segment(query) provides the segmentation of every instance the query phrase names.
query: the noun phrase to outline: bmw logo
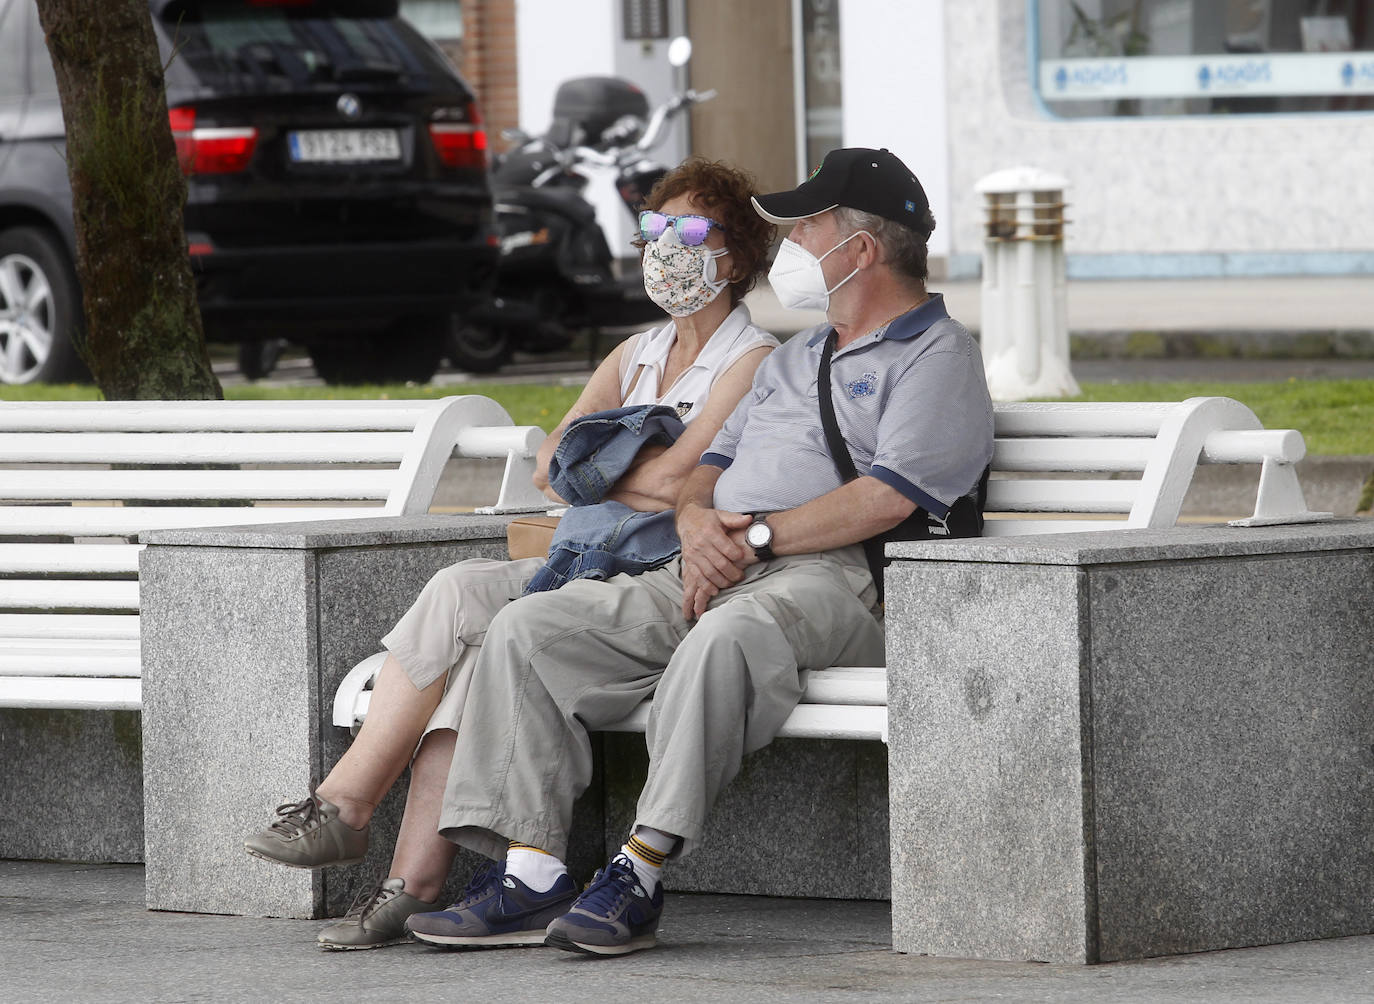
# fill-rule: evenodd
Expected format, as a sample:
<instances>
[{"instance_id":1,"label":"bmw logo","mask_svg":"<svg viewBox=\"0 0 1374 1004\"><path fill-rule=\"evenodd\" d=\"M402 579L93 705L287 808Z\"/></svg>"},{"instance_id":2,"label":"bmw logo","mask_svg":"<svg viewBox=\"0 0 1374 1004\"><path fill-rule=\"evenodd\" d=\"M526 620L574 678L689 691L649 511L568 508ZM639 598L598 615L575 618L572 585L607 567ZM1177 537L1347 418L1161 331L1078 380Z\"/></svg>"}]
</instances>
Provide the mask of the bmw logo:
<instances>
[{"instance_id":1,"label":"bmw logo","mask_svg":"<svg viewBox=\"0 0 1374 1004\"><path fill-rule=\"evenodd\" d=\"M336 105L338 112L347 119L356 120L361 116L361 104L359 98L351 93L344 93L338 99Z\"/></svg>"}]
</instances>

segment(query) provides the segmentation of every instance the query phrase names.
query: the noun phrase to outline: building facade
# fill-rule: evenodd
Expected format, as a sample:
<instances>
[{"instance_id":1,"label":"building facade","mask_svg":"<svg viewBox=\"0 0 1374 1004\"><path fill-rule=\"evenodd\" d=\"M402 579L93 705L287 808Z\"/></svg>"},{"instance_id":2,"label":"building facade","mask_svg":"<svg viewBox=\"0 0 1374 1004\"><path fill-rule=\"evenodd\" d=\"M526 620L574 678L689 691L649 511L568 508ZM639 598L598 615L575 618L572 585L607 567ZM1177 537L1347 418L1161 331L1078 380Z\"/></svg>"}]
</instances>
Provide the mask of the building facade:
<instances>
[{"instance_id":1,"label":"building facade","mask_svg":"<svg viewBox=\"0 0 1374 1004\"><path fill-rule=\"evenodd\" d=\"M991 172L1022 164L1068 178L1067 264L1071 278L1374 273L1374 0L576 0L463 0L464 22L495 24L494 8L513 10L513 35L490 32L492 51L464 42L463 57L490 107L499 97L528 130L546 126L558 82L580 74L619 74L641 85L655 104L683 85L719 92L682 122L658 155L672 163L691 151L745 164L768 190L797 183L833 145L888 146L914 169L927 189L938 222L931 255L953 278L977 275L982 255L983 207L974 185ZM595 192L613 248L624 244L624 212L606 186ZM678 33L691 37L695 54L684 72L666 63L667 40Z\"/></svg>"}]
</instances>

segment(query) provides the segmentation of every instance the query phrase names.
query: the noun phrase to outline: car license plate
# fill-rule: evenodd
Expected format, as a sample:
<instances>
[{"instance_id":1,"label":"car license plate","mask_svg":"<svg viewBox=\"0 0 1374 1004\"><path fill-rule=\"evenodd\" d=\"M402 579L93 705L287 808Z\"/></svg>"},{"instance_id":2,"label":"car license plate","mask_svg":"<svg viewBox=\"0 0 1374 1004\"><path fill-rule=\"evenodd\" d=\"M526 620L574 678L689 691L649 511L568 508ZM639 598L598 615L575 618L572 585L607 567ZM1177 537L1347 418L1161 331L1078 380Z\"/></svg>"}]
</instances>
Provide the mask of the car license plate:
<instances>
[{"instance_id":1,"label":"car license plate","mask_svg":"<svg viewBox=\"0 0 1374 1004\"><path fill-rule=\"evenodd\" d=\"M301 163L348 163L390 161L399 160L401 156L399 137L395 129L360 129L356 130L319 130L290 132L289 137L291 161Z\"/></svg>"}]
</instances>

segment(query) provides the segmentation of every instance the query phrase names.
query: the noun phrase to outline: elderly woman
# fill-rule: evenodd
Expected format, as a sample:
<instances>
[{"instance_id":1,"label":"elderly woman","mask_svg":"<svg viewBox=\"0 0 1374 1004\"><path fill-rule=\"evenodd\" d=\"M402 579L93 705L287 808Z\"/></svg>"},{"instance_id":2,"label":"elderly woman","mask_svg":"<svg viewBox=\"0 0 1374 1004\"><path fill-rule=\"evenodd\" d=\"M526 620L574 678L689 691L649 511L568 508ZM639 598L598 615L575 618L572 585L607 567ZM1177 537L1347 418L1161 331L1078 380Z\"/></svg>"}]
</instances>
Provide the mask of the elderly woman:
<instances>
[{"instance_id":1,"label":"elderly woman","mask_svg":"<svg viewBox=\"0 0 1374 1004\"><path fill-rule=\"evenodd\" d=\"M376 807L409 763L412 781L388 877L362 898L346 918L319 933L320 946L330 949L373 948L406 940L405 921L413 913L435 910L457 847L437 834L437 822L473 664L491 618L519 595L544 562L536 558L510 561L468 560L437 573L383 643L389 652L375 683L367 718L354 743L309 798L278 807L275 821L245 842L249 854L295 867L312 868L361 862L367 849L369 822ZM662 404L674 408L687 424L672 446L646 447L605 497L645 513L671 509L684 480L751 383L756 367L778 341L752 324L743 297L761 274L774 229L751 209L752 178L724 164L694 158L668 173L654 188L639 219L646 293L671 317L669 323L625 339L597 368L577 401L539 451L535 482L552 499L559 500L548 484L549 463L565 428L580 416L621 406Z\"/></svg>"}]
</instances>

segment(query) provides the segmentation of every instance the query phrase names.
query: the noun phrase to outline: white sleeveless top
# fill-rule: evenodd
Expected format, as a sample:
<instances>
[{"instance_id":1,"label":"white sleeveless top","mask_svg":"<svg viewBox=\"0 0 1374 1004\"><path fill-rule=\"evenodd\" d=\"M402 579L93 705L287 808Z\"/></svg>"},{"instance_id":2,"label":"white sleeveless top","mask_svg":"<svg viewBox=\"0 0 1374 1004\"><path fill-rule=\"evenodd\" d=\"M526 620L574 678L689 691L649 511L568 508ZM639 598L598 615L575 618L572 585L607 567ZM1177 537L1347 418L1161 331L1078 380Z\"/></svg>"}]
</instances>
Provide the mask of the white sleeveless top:
<instances>
[{"instance_id":1,"label":"white sleeveless top","mask_svg":"<svg viewBox=\"0 0 1374 1004\"><path fill-rule=\"evenodd\" d=\"M716 379L730 368L743 354L762 346L775 348L780 344L775 337L753 324L747 307L742 303L735 307L712 335L695 360L669 388L660 390L659 384L667 357L676 339L675 322L631 336L620 365L621 393L624 406L661 404L676 408L683 421L688 422L699 414ZM631 390L630 383L642 368L640 377Z\"/></svg>"}]
</instances>

